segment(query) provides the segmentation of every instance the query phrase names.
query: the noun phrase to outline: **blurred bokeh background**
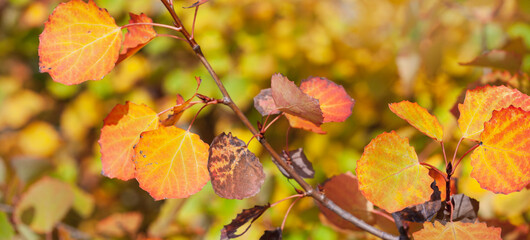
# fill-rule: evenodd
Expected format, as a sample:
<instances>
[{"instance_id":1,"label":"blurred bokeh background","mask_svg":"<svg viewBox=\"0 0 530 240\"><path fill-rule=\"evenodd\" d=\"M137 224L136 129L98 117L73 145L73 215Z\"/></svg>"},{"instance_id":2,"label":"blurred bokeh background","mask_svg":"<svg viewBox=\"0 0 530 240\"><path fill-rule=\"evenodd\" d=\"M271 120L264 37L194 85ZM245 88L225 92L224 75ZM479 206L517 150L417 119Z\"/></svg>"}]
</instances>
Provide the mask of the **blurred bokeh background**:
<instances>
[{"instance_id":1,"label":"blurred bokeh background","mask_svg":"<svg viewBox=\"0 0 530 240\"><path fill-rule=\"evenodd\" d=\"M451 157L460 136L455 117L450 111L464 90L481 82L507 82L528 94L528 80L523 73L530 71L530 57L526 49L530 47L530 0L374 0L212 0L199 8L195 30L195 37L209 61L225 83L232 97L254 123L262 118L253 107L253 98L261 89L270 87L270 75L279 72L296 82L311 76L326 77L342 85L356 101L351 117L343 123L324 124L326 136L294 129L289 132L289 143L292 149L302 146L316 170L316 177L308 182L316 185L335 175L349 171L355 172L356 162L371 139L385 131L396 130L400 136L408 137L422 160L442 168L443 160L439 146L389 111L387 104L404 100L415 101L438 117L445 129L447 150ZM198 92L211 97L221 97L215 85L185 42L169 38L157 37L137 54L120 64L103 79L72 86L61 85L38 71L38 38L49 15L61 0L0 0L0 238L39 239L50 237L127 239L154 236L170 239L218 239L222 228L243 209L276 201L296 193L288 180L283 177L256 141L251 142L250 149L259 156L266 169L267 179L261 192L255 197L244 200L228 200L217 197L208 183L202 191L188 199L155 201L132 180L126 182L102 177L98 140L103 121L114 105L127 101L146 104L159 112L175 103L177 93L190 98L196 87L194 76L199 76L204 80ZM525 239L530 221L530 190L508 195L495 195L480 188L477 182L469 177L470 167L467 157L459 168L458 191L481 201L480 216L491 225L503 227L503 237ZM34 184L49 177L66 184L73 195L73 206L51 234L39 234L31 228L11 221L13 209ZM321 222L318 208L311 199L303 199L296 204L288 218L283 235L285 239L370 239L366 233L341 231ZM208 144L220 132L230 132L247 142L252 136L225 106L212 106L202 111L192 129ZM95 0L99 7L106 8L120 26L128 23L128 12L145 13L156 22L171 24L169 16L158 0ZM459 65L470 61L486 51L504 48L520 55L519 75L494 69ZM258 239L262 232L279 226L289 205L286 201L267 211L241 239ZM283 118L267 132L267 138L278 150L284 146L288 122ZM181 9L194 1L178 1L174 4L185 25L191 28L194 9ZM197 106L185 112L179 123L185 128L198 110ZM46 198L46 194L61 194L53 187L35 194L35 201ZM33 213L25 211L21 222L30 221ZM461 155L470 145L460 147ZM123 222L121 228L113 220ZM156 28L162 34L165 29Z\"/></svg>"}]
</instances>

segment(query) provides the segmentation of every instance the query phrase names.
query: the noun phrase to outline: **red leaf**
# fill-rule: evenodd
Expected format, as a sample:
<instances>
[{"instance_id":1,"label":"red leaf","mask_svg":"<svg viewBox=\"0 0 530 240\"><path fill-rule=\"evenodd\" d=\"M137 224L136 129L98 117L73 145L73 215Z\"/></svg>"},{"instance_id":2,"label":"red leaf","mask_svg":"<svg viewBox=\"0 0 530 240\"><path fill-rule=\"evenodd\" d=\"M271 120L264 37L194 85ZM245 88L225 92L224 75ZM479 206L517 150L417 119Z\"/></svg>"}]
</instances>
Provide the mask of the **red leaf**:
<instances>
[{"instance_id":1,"label":"red leaf","mask_svg":"<svg viewBox=\"0 0 530 240\"><path fill-rule=\"evenodd\" d=\"M135 148L134 160L136 168L136 176L141 188L147 191L156 200L168 198L185 198L199 191L209 180L209 176L206 168L208 159L208 150L209 146L201 140L199 136L174 126L169 126L142 133L141 138Z\"/></svg>"},{"instance_id":2,"label":"red leaf","mask_svg":"<svg viewBox=\"0 0 530 240\"><path fill-rule=\"evenodd\" d=\"M304 93L291 81L290 81L285 77L280 74L274 74L271 79L272 96L278 109L282 111L305 119L320 127L323 122L323 114L320 108L319 101L316 99Z\"/></svg>"},{"instance_id":3,"label":"red leaf","mask_svg":"<svg viewBox=\"0 0 530 240\"><path fill-rule=\"evenodd\" d=\"M260 91L260 93L254 97L254 105L255 107L262 116L272 115L275 114L279 114L280 112L277 107L272 96L272 90L269 88Z\"/></svg>"},{"instance_id":4,"label":"red leaf","mask_svg":"<svg viewBox=\"0 0 530 240\"><path fill-rule=\"evenodd\" d=\"M325 195L343 209L364 221L370 224L374 222L374 217L370 211L371 203L369 203L359 190L358 180L354 175L348 172L348 173L335 176L325 182L323 186L323 190ZM355 225L339 216L324 206L319 204L319 209L330 222L341 229L347 229L356 231L361 230L355 226Z\"/></svg>"},{"instance_id":5,"label":"red leaf","mask_svg":"<svg viewBox=\"0 0 530 240\"><path fill-rule=\"evenodd\" d=\"M318 100L323 114L323 122L341 122L346 120L351 114L355 101L349 96L341 85L338 85L328 79L320 77L311 77L301 82L300 89L305 93Z\"/></svg>"},{"instance_id":6,"label":"red leaf","mask_svg":"<svg viewBox=\"0 0 530 240\"><path fill-rule=\"evenodd\" d=\"M39 52L40 59L39 66L40 72L48 72L54 81L68 85L77 84L81 83L87 80L97 80L101 79L114 68L120 50L122 37L121 28L116 25L114 20L105 9L99 7L91 0L87 4L81 0L72 0L69 2L60 4L54 11L45 24L44 32L40 35Z\"/></svg>"},{"instance_id":7,"label":"red leaf","mask_svg":"<svg viewBox=\"0 0 530 240\"><path fill-rule=\"evenodd\" d=\"M253 153L249 151L245 143L241 140L229 134L223 133L214 138L210 146L210 150L208 162L208 168L215 193L221 197L229 199L241 199L251 197L258 193L264 181L265 177L261 164L258 159Z\"/></svg>"},{"instance_id":8,"label":"red leaf","mask_svg":"<svg viewBox=\"0 0 530 240\"><path fill-rule=\"evenodd\" d=\"M435 220L434 227L432 223L428 222L424 223L424 229L417 232L413 233L414 240L451 240L470 239L493 240L501 240L501 228L495 228L489 227L484 223L478 223L480 222L473 223L451 222L447 223L445 226Z\"/></svg>"},{"instance_id":9,"label":"red leaf","mask_svg":"<svg viewBox=\"0 0 530 240\"><path fill-rule=\"evenodd\" d=\"M129 57L133 55L137 52L153 39L157 36L157 34L151 25L138 25L134 26L130 26L127 28L128 32L125 35L123 46L118 59L116 63L117 64ZM138 15L131 13L129 13L130 17L129 23L153 23L152 19L148 17L144 14Z\"/></svg>"},{"instance_id":10,"label":"red leaf","mask_svg":"<svg viewBox=\"0 0 530 240\"><path fill-rule=\"evenodd\" d=\"M498 111L494 111L490 120L484 124L484 130L480 136L482 143L471 155L471 164L473 168L470 176L474 178L480 183L481 187L496 193L502 193L507 194L513 192L522 190L530 181L530 112L511 106L508 108L504 108Z\"/></svg>"},{"instance_id":11,"label":"red leaf","mask_svg":"<svg viewBox=\"0 0 530 240\"><path fill-rule=\"evenodd\" d=\"M128 180L134 178L135 168L133 161L134 150L133 147L138 141L142 132L152 130L158 128L159 124L159 119L156 112L155 112L145 105L139 105L128 102L123 105L117 104L105 118L104 123L98 143L101 147L102 174L110 178L117 178L123 180Z\"/></svg>"},{"instance_id":12,"label":"red leaf","mask_svg":"<svg viewBox=\"0 0 530 240\"><path fill-rule=\"evenodd\" d=\"M244 210L236 216L236 218L232 220L230 224L224 226L224 227L221 231L221 240L232 238L236 238L244 234L249 229L253 222L261 216L270 206L270 204L262 206L257 205L252 208ZM240 234L235 234L240 227L244 225L250 221L249 226L245 230L245 231Z\"/></svg>"},{"instance_id":13,"label":"red leaf","mask_svg":"<svg viewBox=\"0 0 530 240\"><path fill-rule=\"evenodd\" d=\"M399 137L395 132L381 134L374 139L365 147L364 152L357 164L357 176L359 180L360 190L367 199L373 203L389 212L396 212L408 206L419 204L428 201L433 191L429 185L434 181L429 175L428 170L419 164L418 158L414 148L409 145L408 139Z\"/></svg>"},{"instance_id":14,"label":"red leaf","mask_svg":"<svg viewBox=\"0 0 530 240\"><path fill-rule=\"evenodd\" d=\"M390 110L413 126L420 131L430 137L440 142L443 140L443 129L437 119L432 115L424 108L420 106L416 103L412 103L408 101L401 101L403 102L389 104Z\"/></svg>"}]
</instances>

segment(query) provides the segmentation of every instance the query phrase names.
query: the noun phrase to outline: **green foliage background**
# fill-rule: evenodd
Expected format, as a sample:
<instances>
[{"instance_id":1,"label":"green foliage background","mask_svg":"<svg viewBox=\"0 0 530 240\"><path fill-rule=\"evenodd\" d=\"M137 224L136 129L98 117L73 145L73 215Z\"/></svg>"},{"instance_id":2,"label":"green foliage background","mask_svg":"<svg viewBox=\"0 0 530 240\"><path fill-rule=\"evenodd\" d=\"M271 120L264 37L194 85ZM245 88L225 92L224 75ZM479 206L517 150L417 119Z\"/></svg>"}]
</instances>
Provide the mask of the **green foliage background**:
<instances>
[{"instance_id":1,"label":"green foliage background","mask_svg":"<svg viewBox=\"0 0 530 240\"><path fill-rule=\"evenodd\" d=\"M316 178L309 183L315 185L334 175L355 170L356 162L371 139L384 131L396 130L402 136L408 137L420 156L440 168L443 163L439 147L388 110L388 103L404 100L415 101L435 114L445 127L447 147L452 151L459 136L455 118L450 111L462 91L490 69L461 66L458 62L469 62L485 50L498 49L520 37L522 41L518 49L523 57L522 71L530 71L530 57L526 50L530 45L530 3L525 0L488 1L384 0L269 0L212 0L200 8L194 34L203 51L226 85L232 96L254 123L262 118L253 107L252 99L261 89L269 87L271 75L278 72L297 82L310 76L324 76L342 85L356 101L352 116L345 123L331 123L324 126L328 135L320 135L299 130L290 130L289 141L291 148L304 147L306 154L316 168ZM162 37L155 39L136 55L122 63L103 79L74 86L65 86L53 82L49 76L38 72L38 37L48 16L60 1L52 0L0 0L0 203L0 232L10 232L9 207L14 206L30 185L43 176L51 176L71 185L85 197L76 198L78 207L68 213L63 222L85 233L99 237L96 225L102 219L114 213L138 211L143 217L139 233L167 231L165 235L171 239L217 239L223 225L228 224L242 209L279 200L295 193L291 185L277 170L256 141L250 143L250 149L260 156L268 177L260 195L243 201L221 199L214 194L210 184L188 200L168 200L156 202L132 180L127 182L109 179L101 175L99 148L97 141L104 118L114 105L128 101L145 104L159 111L171 107L179 93L186 98L192 95L196 86L194 76L203 77L203 83L199 92L210 97L221 97L214 83L185 43ZM458 182L459 191L481 201L481 217L494 220L507 231L517 225L527 233L530 214L529 190L498 197L482 189L469 176L470 164L466 159L461 169L463 173ZM356 239L369 237L363 233L344 233L320 222L318 209L310 199L303 199L294 208L287 220L284 239ZM225 106L207 107L192 128L207 143L217 134L230 131L246 142L251 136ZM119 0L99 0L97 5L107 9L120 26L128 22L128 12L145 13L157 22L170 24L171 20L159 1ZM282 203L265 213L242 239L257 239L263 231L280 225L289 203ZM266 136L278 150L285 145L285 132L288 125L285 118L270 129ZM191 5L192 1L175 1L176 8L187 26L191 26L193 10L179 7ZM179 124L186 126L199 108L195 107L185 113ZM159 229L164 219L169 221L170 227ZM38 237L32 233L24 232L25 238ZM527 82L520 86L523 92L529 87ZM490 17L501 1L496 16ZM173 209L177 215L167 214Z\"/></svg>"}]
</instances>

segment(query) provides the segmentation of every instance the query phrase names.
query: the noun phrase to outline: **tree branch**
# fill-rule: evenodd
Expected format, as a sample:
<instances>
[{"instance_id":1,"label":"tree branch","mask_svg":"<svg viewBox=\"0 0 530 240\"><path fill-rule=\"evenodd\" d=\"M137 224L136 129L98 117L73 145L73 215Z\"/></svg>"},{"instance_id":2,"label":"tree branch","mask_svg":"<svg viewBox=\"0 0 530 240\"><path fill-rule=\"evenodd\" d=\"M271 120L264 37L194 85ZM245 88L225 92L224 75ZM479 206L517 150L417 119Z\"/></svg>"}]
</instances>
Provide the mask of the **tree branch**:
<instances>
[{"instance_id":1,"label":"tree branch","mask_svg":"<svg viewBox=\"0 0 530 240\"><path fill-rule=\"evenodd\" d=\"M320 203L346 220L352 223L358 227L382 239L397 240L398 237L378 229L357 218L337 205L322 193L316 190L310 185L288 165L266 140L265 138L258 138L259 141L266 150L272 157L272 160L278 163L283 169L287 171L292 178L303 188L307 195L313 198ZM229 94L218 76L205 57L196 41L191 36L182 23L169 2L171 0L161 0L162 2L170 13L174 21L175 27L181 28L181 32L190 46L193 50L200 61L207 70L215 82L223 96L224 103L233 111L240 120L250 131L255 136L259 135L259 131L252 125L248 119L239 108L232 100Z\"/></svg>"}]
</instances>

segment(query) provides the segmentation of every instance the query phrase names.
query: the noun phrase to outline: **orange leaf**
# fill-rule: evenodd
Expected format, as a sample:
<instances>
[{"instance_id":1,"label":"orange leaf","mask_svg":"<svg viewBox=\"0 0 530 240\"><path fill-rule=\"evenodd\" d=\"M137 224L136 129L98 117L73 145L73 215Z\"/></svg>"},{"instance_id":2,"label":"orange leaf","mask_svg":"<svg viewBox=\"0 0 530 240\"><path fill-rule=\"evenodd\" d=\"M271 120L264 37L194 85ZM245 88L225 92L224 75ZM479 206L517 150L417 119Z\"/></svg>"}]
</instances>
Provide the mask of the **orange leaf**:
<instances>
[{"instance_id":1,"label":"orange leaf","mask_svg":"<svg viewBox=\"0 0 530 240\"><path fill-rule=\"evenodd\" d=\"M305 93L319 101L322 112L324 118L323 122L341 122L346 120L351 114L355 101L349 96L341 85L338 85L328 79L320 77L311 77L301 82L300 89Z\"/></svg>"},{"instance_id":2,"label":"orange leaf","mask_svg":"<svg viewBox=\"0 0 530 240\"><path fill-rule=\"evenodd\" d=\"M403 102L389 104L389 109L401 118L405 120L410 124L423 133L436 140L440 142L443 140L443 129L437 119L432 115L424 108L420 106L416 103L412 103L408 101L401 101Z\"/></svg>"},{"instance_id":3,"label":"orange leaf","mask_svg":"<svg viewBox=\"0 0 530 240\"><path fill-rule=\"evenodd\" d=\"M318 126L322 125L323 119L323 115L318 100L304 93L291 81L281 74L274 74L271 79L271 84L272 96L278 109L282 111L305 119Z\"/></svg>"},{"instance_id":4,"label":"orange leaf","mask_svg":"<svg viewBox=\"0 0 530 240\"><path fill-rule=\"evenodd\" d=\"M486 223L481 223L477 222L473 223L455 222L448 222L445 226L440 223L436 221L433 227L433 224L429 222L424 223L424 228L418 232L414 232L413 235L414 239L419 240L425 239L432 240L452 240L469 239L492 240L501 240L501 229L499 228L487 227Z\"/></svg>"},{"instance_id":5,"label":"orange leaf","mask_svg":"<svg viewBox=\"0 0 530 240\"><path fill-rule=\"evenodd\" d=\"M199 191L210 180L207 169L208 153L209 146L201 140L199 136L174 126L169 126L142 133L140 140L135 147L135 153L134 160L136 168L136 176L141 188L147 191L156 200L167 198L185 198Z\"/></svg>"},{"instance_id":6,"label":"orange leaf","mask_svg":"<svg viewBox=\"0 0 530 240\"><path fill-rule=\"evenodd\" d=\"M98 233L107 237L113 237L117 238L127 236L131 236L135 234L138 230L141 224L143 217L140 212L130 212L128 213L120 213L114 214L98 222L96 226L96 230Z\"/></svg>"},{"instance_id":7,"label":"orange leaf","mask_svg":"<svg viewBox=\"0 0 530 240\"><path fill-rule=\"evenodd\" d=\"M251 197L257 194L260 190L265 178L262 166L258 158L251 152L248 149L245 142L229 134L222 133L213 139L209 152L208 167L212 182L215 193L221 197L229 199L242 199Z\"/></svg>"},{"instance_id":8,"label":"orange leaf","mask_svg":"<svg viewBox=\"0 0 530 240\"><path fill-rule=\"evenodd\" d=\"M481 135L482 144L475 150L471 156L471 165L474 167L470 175L480 183L481 187L496 193L502 193L507 194L516 191L522 190L526 185L530 183L530 112L511 106L498 111L494 111L491 120L485 123L485 128Z\"/></svg>"},{"instance_id":9,"label":"orange leaf","mask_svg":"<svg viewBox=\"0 0 530 240\"><path fill-rule=\"evenodd\" d=\"M178 93L177 98L176 105L172 108L172 112L166 119L162 121L162 125L167 126L171 126L176 124L182 115L185 110L190 107L190 103L193 98L191 98L186 101L184 101L183 97L179 94Z\"/></svg>"},{"instance_id":10,"label":"orange leaf","mask_svg":"<svg viewBox=\"0 0 530 240\"><path fill-rule=\"evenodd\" d=\"M370 211L373 207L360 192L357 177L349 172L335 176L325 182L323 186L323 190L326 196L340 207L360 219L368 223L372 223L375 221L374 217ZM327 208L319 204L318 206L320 210L329 221L336 226L342 229L348 229L356 231L359 231L360 229L348 221L339 216Z\"/></svg>"},{"instance_id":11,"label":"orange leaf","mask_svg":"<svg viewBox=\"0 0 530 240\"><path fill-rule=\"evenodd\" d=\"M364 152L357 164L357 174L359 181L360 189L364 196L371 202L389 212L396 212L408 206L419 204L428 201L433 191L429 186L433 180L429 175L427 169L420 165L414 148L409 145L407 138L401 138L393 131L390 133L385 133L381 134L374 139L365 147Z\"/></svg>"},{"instance_id":12,"label":"orange leaf","mask_svg":"<svg viewBox=\"0 0 530 240\"><path fill-rule=\"evenodd\" d=\"M511 89L504 86L485 86L466 91L466 96L463 104L459 104L458 107L460 114L458 121L459 126L464 138L480 141L480 134L484 128L484 123L490 119L494 110L499 110L512 105L523 108L523 110L530 111L530 97L520 92L516 89Z\"/></svg>"},{"instance_id":13,"label":"orange leaf","mask_svg":"<svg viewBox=\"0 0 530 240\"><path fill-rule=\"evenodd\" d=\"M159 124L159 120L156 112L155 112L145 105L139 105L127 102L123 105L117 104L104 120L104 125L101 131L101 135L98 141L101 147L102 169L104 175L110 178L117 178L123 180L128 180L134 178L135 167L133 161L134 150L133 147L138 141L142 132L152 130L158 128Z\"/></svg>"},{"instance_id":14,"label":"orange leaf","mask_svg":"<svg viewBox=\"0 0 530 240\"><path fill-rule=\"evenodd\" d=\"M44 32L40 35L39 54L40 57L39 68L41 72L48 72L54 81L68 85L77 84L81 83L87 80L99 80L112 70L118 57L121 45L121 39L122 37L121 28L116 25L114 20L105 9L100 8L91 0L87 3L81 0L72 0L69 2L60 4L54 11L45 24Z\"/></svg>"},{"instance_id":15,"label":"orange leaf","mask_svg":"<svg viewBox=\"0 0 530 240\"><path fill-rule=\"evenodd\" d=\"M321 127L317 126L311 122L299 117L286 113L285 112L285 116L288 120L291 127L295 128L299 128L317 133L322 134L326 134L326 133Z\"/></svg>"},{"instance_id":16,"label":"orange leaf","mask_svg":"<svg viewBox=\"0 0 530 240\"><path fill-rule=\"evenodd\" d=\"M116 63L117 64L129 57L133 55L137 52L153 39L157 36L157 34L151 25L136 25L134 26L128 26L128 31L124 39L123 46L118 59ZM130 17L129 24L140 23L153 23L152 19L148 17L144 14L137 15L129 12Z\"/></svg>"}]
</instances>

